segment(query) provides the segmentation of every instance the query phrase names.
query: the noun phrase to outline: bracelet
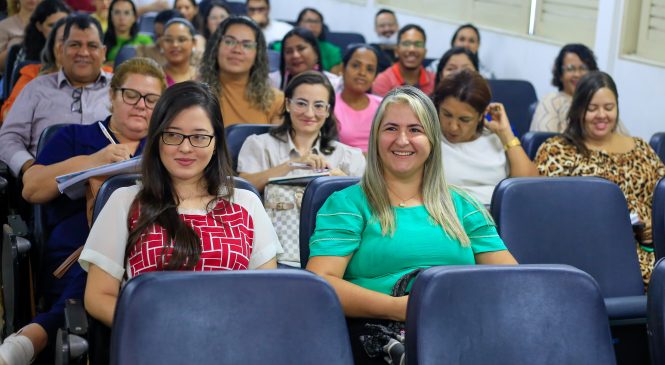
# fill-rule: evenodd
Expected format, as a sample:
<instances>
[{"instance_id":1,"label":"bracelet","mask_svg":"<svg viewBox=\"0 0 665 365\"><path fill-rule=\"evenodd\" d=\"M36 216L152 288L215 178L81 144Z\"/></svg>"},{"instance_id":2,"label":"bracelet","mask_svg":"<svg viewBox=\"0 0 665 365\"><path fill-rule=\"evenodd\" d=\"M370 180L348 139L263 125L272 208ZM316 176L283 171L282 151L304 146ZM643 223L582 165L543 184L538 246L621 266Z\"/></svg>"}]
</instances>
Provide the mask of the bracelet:
<instances>
[{"instance_id":1,"label":"bracelet","mask_svg":"<svg viewBox=\"0 0 665 365\"><path fill-rule=\"evenodd\" d=\"M517 137L514 137L504 145L504 148L506 151L513 147L520 146L521 146L521 142L520 141Z\"/></svg>"}]
</instances>

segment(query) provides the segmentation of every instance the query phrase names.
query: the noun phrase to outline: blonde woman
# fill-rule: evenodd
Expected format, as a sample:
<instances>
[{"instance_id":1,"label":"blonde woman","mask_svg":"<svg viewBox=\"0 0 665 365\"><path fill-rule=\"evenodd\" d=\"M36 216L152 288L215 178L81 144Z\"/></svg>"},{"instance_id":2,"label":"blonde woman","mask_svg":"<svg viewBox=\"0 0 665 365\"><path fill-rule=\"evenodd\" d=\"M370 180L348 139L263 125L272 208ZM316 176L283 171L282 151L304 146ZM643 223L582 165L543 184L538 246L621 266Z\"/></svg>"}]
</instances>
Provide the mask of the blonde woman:
<instances>
[{"instance_id":1,"label":"blonde woman","mask_svg":"<svg viewBox=\"0 0 665 365\"><path fill-rule=\"evenodd\" d=\"M328 199L317 215L316 230L310 241L310 256L307 269L325 278L336 290L348 319L350 335L356 363L383 363L381 354L372 360L367 353L358 337L372 335L372 330L364 326L367 322L390 327L406 320L407 293L395 294L395 287L408 287L415 275L414 270L440 265L481 264L516 264L515 260L507 250L486 210L475 200L463 192L446 184L444 176L441 149L441 133L436 110L428 97L418 89L409 86L396 89L387 94L377 112L372 125L367 157L367 168L360 184L335 193Z\"/></svg>"}]
</instances>

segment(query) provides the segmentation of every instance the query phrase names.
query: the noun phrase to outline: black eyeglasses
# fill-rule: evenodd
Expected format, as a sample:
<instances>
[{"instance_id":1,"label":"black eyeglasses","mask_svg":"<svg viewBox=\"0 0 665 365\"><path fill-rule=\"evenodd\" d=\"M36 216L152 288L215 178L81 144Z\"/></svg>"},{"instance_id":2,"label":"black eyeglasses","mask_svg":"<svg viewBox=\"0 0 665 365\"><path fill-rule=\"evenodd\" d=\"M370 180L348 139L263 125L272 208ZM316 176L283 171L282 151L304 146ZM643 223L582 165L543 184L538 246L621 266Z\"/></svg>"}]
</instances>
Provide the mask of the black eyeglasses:
<instances>
[{"instance_id":1,"label":"black eyeglasses","mask_svg":"<svg viewBox=\"0 0 665 365\"><path fill-rule=\"evenodd\" d=\"M81 102L82 94L82 89L84 88L76 88L72 91L72 95L73 101L71 105L71 112L77 113L81 113L82 115L82 100Z\"/></svg>"},{"instance_id":2,"label":"black eyeglasses","mask_svg":"<svg viewBox=\"0 0 665 365\"><path fill-rule=\"evenodd\" d=\"M185 139L188 139L190 144L194 147L199 148L207 148L210 144L215 135L195 134L191 135L187 135L175 132L165 131L167 132L162 132L161 137L163 143L167 145L181 145Z\"/></svg>"},{"instance_id":3,"label":"black eyeglasses","mask_svg":"<svg viewBox=\"0 0 665 365\"><path fill-rule=\"evenodd\" d=\"M147 109L153 109L160 97L160 95L154 94L147 94L143 95L138 91L133 89L127 88L117 88L115 89L121 91L122 98L125 103L133 106L137 105L142 98Z\"/></svg>"}]
</instances>

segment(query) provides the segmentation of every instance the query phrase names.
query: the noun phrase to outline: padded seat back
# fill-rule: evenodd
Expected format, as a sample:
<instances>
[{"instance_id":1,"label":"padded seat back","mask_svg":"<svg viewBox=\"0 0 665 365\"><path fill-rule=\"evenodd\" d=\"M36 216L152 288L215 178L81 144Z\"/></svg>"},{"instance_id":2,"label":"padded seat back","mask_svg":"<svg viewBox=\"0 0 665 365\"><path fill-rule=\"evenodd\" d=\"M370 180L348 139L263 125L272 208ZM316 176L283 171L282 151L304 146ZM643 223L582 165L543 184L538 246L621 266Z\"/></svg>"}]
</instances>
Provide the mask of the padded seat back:
<instances>
[{"instance_id":1,"label":"padded seat back","mask_svg":"<svg viewBox=\"0 0 665 365\"><path fill-rule=\"evenodd\" d=\"M526 80L490 79L488 80L493 96L493 101L503 103L505 107L506 112L516 136L520 137L529 130L533 115L538 101L535 89L531 83Z\"/></svg>"}]
</instances>

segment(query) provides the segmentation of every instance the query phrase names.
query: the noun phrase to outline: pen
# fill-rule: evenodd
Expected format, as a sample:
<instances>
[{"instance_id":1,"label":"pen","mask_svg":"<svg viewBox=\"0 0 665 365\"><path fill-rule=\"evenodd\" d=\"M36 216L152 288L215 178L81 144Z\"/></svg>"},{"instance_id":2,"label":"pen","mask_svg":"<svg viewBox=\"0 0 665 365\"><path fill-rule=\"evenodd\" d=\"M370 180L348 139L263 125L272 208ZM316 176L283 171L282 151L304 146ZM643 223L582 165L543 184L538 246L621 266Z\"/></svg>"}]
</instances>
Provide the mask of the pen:
<instances>
[{"instance_id":1,"label":"pen","mask_svg":"<svg viewBox=\"0 0 665 365\"><path fill-rule=\"evenodd\" d=\"M111 144L116 144L115 140L112 137L107 129L103 124L101 121L97 123L105 137L109 140Z\"/></svg>"}]
</instances>

